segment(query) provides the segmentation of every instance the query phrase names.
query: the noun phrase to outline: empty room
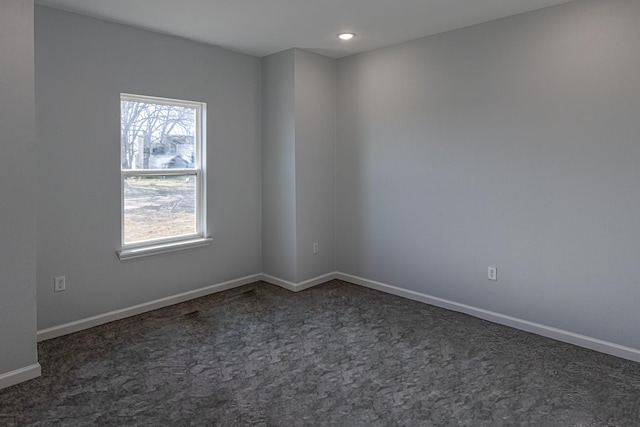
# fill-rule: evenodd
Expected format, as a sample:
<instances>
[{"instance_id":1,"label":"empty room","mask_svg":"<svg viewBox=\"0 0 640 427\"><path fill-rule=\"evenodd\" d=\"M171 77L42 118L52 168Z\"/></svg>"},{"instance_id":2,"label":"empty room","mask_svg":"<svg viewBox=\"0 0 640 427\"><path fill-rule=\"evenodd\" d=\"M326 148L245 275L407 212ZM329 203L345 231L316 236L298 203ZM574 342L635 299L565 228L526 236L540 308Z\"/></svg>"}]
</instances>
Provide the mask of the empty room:
<instances>
[{"instance_id":1,"label":"empty room","mask_svg":"<svg viewBox=\"0 0 640 427\"><path fill-rule=\"evenodd\" d=\"M640 84L640 0L346 0L200 1L0 0L0 200L0 425L441 425L640 426Z\"/></svg>"}]
</instances>

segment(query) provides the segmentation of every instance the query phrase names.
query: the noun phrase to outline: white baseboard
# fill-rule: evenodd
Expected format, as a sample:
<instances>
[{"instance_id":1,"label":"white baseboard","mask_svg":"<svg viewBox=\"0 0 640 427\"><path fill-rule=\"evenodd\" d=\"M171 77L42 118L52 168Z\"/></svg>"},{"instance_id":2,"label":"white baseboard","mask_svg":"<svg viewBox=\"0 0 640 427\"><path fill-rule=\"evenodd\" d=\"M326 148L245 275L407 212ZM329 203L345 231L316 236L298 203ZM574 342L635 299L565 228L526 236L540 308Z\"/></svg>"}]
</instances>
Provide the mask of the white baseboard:
<instances>
[{"instance_id":1,"label":"white baseboard","mask_svg":"<svg viewBox=\"0 0 640 427\"><path fill-rule=\"evenodd\" d=\"M37 363L3 374L0 374L0 389L6 388L17 384L23 382L39 377L41 374L41 365L38 363Z\"/></svg>"},{"instance_id":2,"label":"white baseboard","mask_svg":"<svg viewBox=\"0 0 640 427\"><path fill-rule=\"evenodd\" d=\"M297 284L263 274L257 274L179 294L98 315L37 331L38 342L43 341L111 322L190 300L262 280L269 283L279 286L294 292L298 292L336 278L336 273L332 272Z\"/></svg>"},{"instance_id":3,"label":"white baseboard","mask_svg":"<svg viewBox=\"0 0 640 427\"><path fill-rule=\"evenodd\" d=\"M237 279L141 304L41 330L37 332L38 341L46 340L143 313L248 284L261 280L294 292L298 292L331 280L337 279L435 306L471 315L486 320L582 347L634 361L640 362L640 350L513 317L448 300L339 272L332 272L296 284L265 274L257 274ZM0 389L36 377L40 375L40 365L33 365L23 369L0 375Z\"/></svg>"},{"instance_id":4,"label":"white baseboard","mask_svg":"<svg viewBox=\"0 0 640 427\"><path fill-rule=\"evenodd\" d=\"M336 272L331 272L299 283L297 284L268 275L264 274L262 276L262 280L266 282L286 289L294 292L298 292L312 287L325 282L335 279L337 274Z\"/></svg>"},{"instance_id":5,"label":"white baseboard","mask_svg":"<svg viewBox=\"0 0 640 427\"><path fill-rule=\"evenodd\" d=\"M597 339L552 327L520 319L494 312L409 290L347 274L338 272L335 278L348 282L435 306L467 314L486 320L557 340L637 362L640 362L640 350Z\"/></svg>"},{"instance_id":6,"label":"white baseboard","mask_svg":"<svg viewBox=\"0 0 640 427\"><path fill-rule=\"evenodd\" d=\"M217 284L148 302L75 321L45 329L37 331L37 338L39 342L114 321L133 316L143 313L183 302L204 296L241 286L264 279L262 274L253 275Z\"/></svg>"}]
</instances>

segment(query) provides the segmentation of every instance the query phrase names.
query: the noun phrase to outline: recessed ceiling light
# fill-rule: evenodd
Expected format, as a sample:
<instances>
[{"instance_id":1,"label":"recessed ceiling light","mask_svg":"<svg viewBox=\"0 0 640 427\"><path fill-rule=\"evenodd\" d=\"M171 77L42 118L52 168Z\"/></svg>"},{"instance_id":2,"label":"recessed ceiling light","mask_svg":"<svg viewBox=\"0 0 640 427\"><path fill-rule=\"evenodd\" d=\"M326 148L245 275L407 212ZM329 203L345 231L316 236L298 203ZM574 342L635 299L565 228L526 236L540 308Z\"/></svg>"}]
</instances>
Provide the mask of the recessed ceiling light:
<instances>
[{"instance_id":1,"label":"recessed ceiling light","mask_svg":"<svg viewBox=\"0 0 640 427\"><path fill-rule=\"evenodd\" d=\"M345 33L341 33L337 35L338 38L344 41L350 40L354 38L356 34L352 33L346 32Z\"/></svg>"}]
</instances>

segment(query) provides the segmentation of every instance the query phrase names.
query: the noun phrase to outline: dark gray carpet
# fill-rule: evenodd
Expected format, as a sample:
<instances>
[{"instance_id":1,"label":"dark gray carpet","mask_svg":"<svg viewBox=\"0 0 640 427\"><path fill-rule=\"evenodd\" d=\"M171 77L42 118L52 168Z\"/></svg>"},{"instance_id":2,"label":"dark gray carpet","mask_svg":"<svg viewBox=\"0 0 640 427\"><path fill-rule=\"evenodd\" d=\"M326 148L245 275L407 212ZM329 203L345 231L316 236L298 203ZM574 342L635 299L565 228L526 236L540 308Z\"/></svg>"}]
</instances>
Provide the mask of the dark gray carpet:
<instances>
[{"instance_id":1,"label":"dark gray carpet","mask_svg":"<svg viewBox=\"0 0 640 427\"><path fill-rule=\"evenodd\" d=\"M640 425L640 364L586 350L463 315L335 280L297 294L260 282L38 344L43 377L0 391L0 426L46 425L159 426L208 425L339 425L343 426L440 425L496 426L506 425L561 426Z\"/></svg>"}]
</instances>

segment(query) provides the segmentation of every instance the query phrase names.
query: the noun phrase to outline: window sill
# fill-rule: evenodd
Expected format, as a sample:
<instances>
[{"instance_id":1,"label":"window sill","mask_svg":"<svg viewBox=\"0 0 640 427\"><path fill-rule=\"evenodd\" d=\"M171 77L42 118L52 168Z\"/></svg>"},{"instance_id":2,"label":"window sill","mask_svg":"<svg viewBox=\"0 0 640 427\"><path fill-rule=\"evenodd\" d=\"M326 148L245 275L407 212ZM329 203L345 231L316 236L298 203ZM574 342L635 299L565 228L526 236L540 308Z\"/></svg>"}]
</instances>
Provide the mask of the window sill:
<instances>
[{"instance_id":1,"label":"window sill","mask_svg":"<svg viewBox=\"0 0 640 427\"><path fill-rule=\"evenodd\" d=\"M121 261L171 252L188 249L210 245L212 238L208 237L206 238L200 238L176 242L166 243L134 248L117 251L117 255Z\"/></svg>"}]
</instances>

